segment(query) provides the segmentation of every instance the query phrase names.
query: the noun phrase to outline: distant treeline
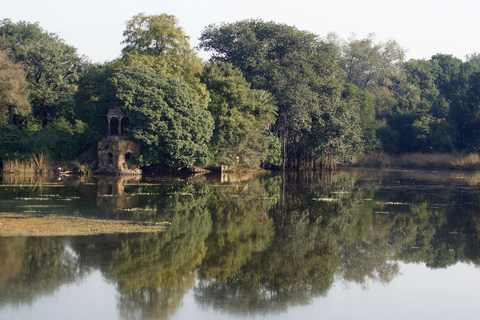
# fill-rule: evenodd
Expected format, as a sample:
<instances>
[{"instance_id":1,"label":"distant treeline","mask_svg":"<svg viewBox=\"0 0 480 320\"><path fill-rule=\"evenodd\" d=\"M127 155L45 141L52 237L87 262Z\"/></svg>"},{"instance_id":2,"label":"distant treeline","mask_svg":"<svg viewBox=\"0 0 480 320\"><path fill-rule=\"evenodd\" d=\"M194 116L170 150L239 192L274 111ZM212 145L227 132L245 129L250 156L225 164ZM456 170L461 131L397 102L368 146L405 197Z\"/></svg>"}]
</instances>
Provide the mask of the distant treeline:
<instances>
[{"instance_id":1,"label":"distant treeline","mask_svg":"<svg viewBox=\"0 0 480 320\"><path fill-rule=\"evenodd\" d=\"M121 58L100 64L93 64L55 34L43 30L37 23L0 21L0 160L22 159L43 152L58 160L80 159L87 149L95 150L98 142L106 136L106 113L109 108L120 107L132 121L124 137L140 142L143 150L131 160L143 166L154 164L175 167L193 165L257 167L295 169L331 168L340 163L352 163L354 155L371 152L398 154L413 152L475 152L480 145L480 55L475 53L462 59L440 53L427 60L404 60L405 50L395 41L377 42L373 35L363 39L339 39L334 33L324 37L283 24L253 19L207 26L201 34L199 48L211 53L210 62L202 62L174 16L165 14L147 16L140 13L127 22Z\"/></svg>"}]
</instances>

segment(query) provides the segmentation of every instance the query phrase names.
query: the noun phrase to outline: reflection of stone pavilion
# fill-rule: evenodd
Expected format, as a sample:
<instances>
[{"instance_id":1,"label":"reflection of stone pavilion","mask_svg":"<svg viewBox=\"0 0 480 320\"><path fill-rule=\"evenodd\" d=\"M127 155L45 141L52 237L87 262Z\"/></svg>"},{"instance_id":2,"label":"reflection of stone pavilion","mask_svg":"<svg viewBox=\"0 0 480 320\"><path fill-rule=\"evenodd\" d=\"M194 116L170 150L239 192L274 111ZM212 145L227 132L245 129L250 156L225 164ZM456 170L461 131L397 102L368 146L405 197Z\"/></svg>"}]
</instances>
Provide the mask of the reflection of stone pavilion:
<instances>
[{"instance_id":1,"label":"reflection of stone pavilion","mask_svg":"<svg viewBox=\"0 0 480 320\"><path fill-rule=\"evenodd\" d=\"M134 208L139 205L139 196L137 195L128 194L125 190L126 183L137 183L142 178L138 175L134 176L124 177L111 177L99 178L98 182L97 201L97 205L105 210L105 219L120 219L120 213L126 209Z\"/></svg>"},{"instance_id":2,"label":"reflection of stone pavilion","mask_svg":"<svg viewBox=\"0 0 480 320\"><path fill-rule=\"evenodd\" d=\"M130 119L118 108L113 108L108 110L107 116L108 122L107 138L99 142L98 147L98 168L97 173L126 175L141 174L140 168L130 163L134 154L140 154L140 145L133 141L124 139L122 136L129 127L130 125Z\"/></svg>"}]
</instances>

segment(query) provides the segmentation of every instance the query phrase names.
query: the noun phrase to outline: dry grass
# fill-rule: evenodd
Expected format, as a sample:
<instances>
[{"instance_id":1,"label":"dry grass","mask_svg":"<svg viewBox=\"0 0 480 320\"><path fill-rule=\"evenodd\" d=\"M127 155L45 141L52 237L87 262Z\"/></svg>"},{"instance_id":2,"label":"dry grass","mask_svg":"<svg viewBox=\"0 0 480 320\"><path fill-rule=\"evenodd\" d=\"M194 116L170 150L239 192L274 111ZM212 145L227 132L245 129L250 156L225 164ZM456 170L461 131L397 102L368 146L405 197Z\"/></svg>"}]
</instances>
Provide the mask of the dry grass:
<instances>
[{"instance_id":1,"label":"dry grass","mask_svg":"<svg viewBox=\"0 0 480 320\"><path fill-rule=\"evenodd\" d=\"M46 175L53 163L52 159L45 153L41 152L39 155L32 154L30 159L21 161L17 159L15 160L7 160L3 161L3 173L27 174L31 174Z\"/></svg>"},{"instance_id":2,"label":"dry grass","mask_svg":"<svg viewBox=\"0 0 480 320\"><path fill-rule=\"evenodd\" d=\"M169 223L160 223L153 225L137 223L126 221L107 220L89 219L77 217L68 217L46 216L41 217L9 213L0 213L0 237L29 236L76 236L119 233L142 233L161 232L165 231Z\"/></svg>"},{"instance_id":3,"label":"dry grass","mask_svg":"<svg viewBox=\"0 0 480 320\"><path fill-rule=\"evenodd\" d=\"M82 163L78 160L74 160L70 163L78 170L78 174L83 176L87 176L88 177L92 175L92 171L90 167L87 163Z\"/></svg>"},{"instance_id":4,"label":"dry grass","mask_svg":"<svg viewBox=\"0 0 480 320\"><path fill-rule=\"evenodd\" d=\"M46 154L42 152L41 153L37 155L33 154L31 156L31 162L35 170L35 173L41 175L46 175L50 167L52 166L53 162L51 158Z\"/></svg>"},{"instance_id":5,"label":"dry grass","mask_svg":"<svg viewBox=\"0 0 480 320\"><path fill-rule=\"evenodd\" d=\"M7 160L3 161L3 172L6 173L27 174L33 174L35 173L35 169L31 161L30 160L26 161L12 160Z\"/></svg>"},{"instance_id":6,"label":"dry grass","mask_svg":"<svg viewBox=\"0 0 480 320\"><path fill-rule=\"evenodd\" d=\"M476 170L480 170L480 157L477 153L467 154L433 154L411 153L398 156L392 156L381 154L371 154L360 156L358 157L355 165L362 167L414 168L433 169L438 169L447 170L451 169Z\"/></svg>"}]
</instances>

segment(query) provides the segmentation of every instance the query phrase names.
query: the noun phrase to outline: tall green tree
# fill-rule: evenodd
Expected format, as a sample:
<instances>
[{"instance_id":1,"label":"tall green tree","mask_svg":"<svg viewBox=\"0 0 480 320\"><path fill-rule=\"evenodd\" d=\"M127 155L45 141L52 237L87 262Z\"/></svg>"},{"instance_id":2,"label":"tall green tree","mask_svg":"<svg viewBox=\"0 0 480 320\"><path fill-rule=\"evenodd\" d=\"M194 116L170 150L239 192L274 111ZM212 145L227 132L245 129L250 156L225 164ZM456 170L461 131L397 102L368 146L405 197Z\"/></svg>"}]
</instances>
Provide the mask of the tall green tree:
<instances>
[{"instance_id":1,"label":"tall green tree","mask_svg":"<svg viewBox=\"0 0 480 320\"><path fill-rule=\"evenodd\" d=\"M32 24L24 22L12 23L9 19L0 21L0 35L5 38L2 42L2 46L6 48L7 52L14 62L21 63L26 73L26 78L32 88L30 97L33 113L42 123L43 128L61 116L73 121L74 111L72 98L76 88L76 82L85 62L83 58L78 56L75 48L66 44L55 34L46 32L37 24Z\"/></svg>"},{"instance_id":2,"label":"tall green tree","mask_svg":"<svg viewBox=\"0 0 480 320\"><path fill-rule=\"evenodd\" d=\"M130 138L142 144L142 153L137 157L141 165L160 164L174 167L191 165L206 162L208 154L208 145L213 129L213 120L205 105L200 102L198 96L182 80L175 78L170 78L147 67L125 67L117 70L109 79L107 92L110 98L108 100L118 104L126 113L130 117L132 125L128 134Z\"/></svg>"},{"instance_id":3,"label":"tall green tree","mask_svg":"<svg viewBox=\"0 0 480 320\"><path fill-rule=\"evenodd\" d=\"M431 61L436 67L435 71L436 85L440 93L448 106L448 113L446 118L454 124L456 134L455 147L460 150L472 150L474 142L477 139L472 134L471 120L475 117L466 101L467 92L470 90L470 77L480 70L480 68L473 62L468 61L464 63L461 59L456 58L451 55L442 54L432 56Z\"/></svg>"},{"instance_id":4,"label":"tall green tree","mask_svg":"<svg viewBox=\"0 0 480 320\"><path fill-rule=\"evenodd\" d=\"M376 119L375 105L374 104L373 96L368 90L362 90L353 84L346 82L344 91L342 95L345 99L350 101L358 106L358 112L363 138L365 142L365 150L366 152L378 150L380 142L378 140L376 136L376 130L380 125Z\"/></svg>"},{"instance_id":5,"label":"tall green tree","mask_svg":"<svg viewBox=\"0 0 480 320\"><path fill-rule=\"evenodd\" d=\"M200 47L213 53L212 60L231 63L242 71L247 81L252 83L253 88L269 91L275 96L280 112L274 129L282 144L283 167L299 167L302 160L304 164L318 159L318 146L307 142L307 136L314 126L322 127L324 122L341 115L338 110L343 78L335 47L322 41L314 34L299 30L294 27L260 20L245 20L234 23L208 26L202 33ZM333 154L334 158L341 161L339 154Z\"/></svg>"},{"instance_id":6,"label":"tall green tree","mask_svg":"<svg viewBox=\"0 0 480 320\"><path fill-rule=\"evenodd\" d=\"M21 65L12 62L4 51L0 51L0 124L9 124L14 116L24 116L31 112L30 103L28 99L29 95L28 84L25 78L25 73Z\"/></svg>"},{"instance_id":7,"label":"tall green tree","mask_svg":"<svg viewBox=\"0 0 480 320\"><path fill-rule=\"evenodd\" d=\"M121 59L116 62L116 66L147 66L170 77L180 77L197 93L203 102L208 102L208 93L199 79L202 71L202 65L201 60L190 46L189 38L179 24L178 20L175 16L166 14L152 15L138 14L127 22L127 26L123 34L126 39L122 42L125 46L122 50L123 55Z\"/></svg>"},{"instance_id":8,"label":"tall green tree","mask_svg":"<svg viewBox=\"0 0 480 320\"><path fill-rule=\"evenodd\" d=\"M392 79L402 73L402 63L405 56L405 51L396 41L392 40L384 42L375 42L375 34L370 34L367 38L363 39L350 38L348 41L341 40L334 34L329 36L330 40L337 46L341 56L341 62L342 66L345 71L346 81L355 85L363 90L368 90L372 93L378 86L389 86Z\"/></svg>"},{"instance_id":9,"label":"tall green tree","mask_svg":"<svg viewBox=\"0 0 480 320\"><path fill-rule=\"evenodd\" d=\"M208 108L215 120L215 127L211 142L211 148L215 163L226 165L253 167L259 167L268 155L268 139L263 133L276 120L276 105L267 92L250 89L250 85L244 78L240 70L227 63L208 64L202 77L202 82L206 84L211 96Z\"/></svg>"}]
</instances>

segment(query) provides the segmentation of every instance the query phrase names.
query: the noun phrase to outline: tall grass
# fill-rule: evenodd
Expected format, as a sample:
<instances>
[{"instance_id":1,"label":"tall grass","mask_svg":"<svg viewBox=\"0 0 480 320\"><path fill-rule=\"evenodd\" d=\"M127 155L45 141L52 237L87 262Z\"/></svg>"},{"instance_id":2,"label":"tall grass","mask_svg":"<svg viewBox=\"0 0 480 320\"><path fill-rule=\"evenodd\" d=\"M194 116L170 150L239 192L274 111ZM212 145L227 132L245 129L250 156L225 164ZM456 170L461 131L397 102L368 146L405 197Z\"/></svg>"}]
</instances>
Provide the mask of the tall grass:
<instances>
[{"instance_id":1,"label":"tall grass","mask_svg":"<svg viewBox=\"0 0 480 320\"><path fill-rule=\"evenodd\" d=\"M370 154L357 157L356 166L367 167L407 168L436 169L441 169L445 170L452 169L475 170L480 170L480 155L475 153L467 154L452 154L448 153L442 154L433 154L411 153L398 156L394 156L381 154Z\"/></svg>"},{"instance_id":2,"label":"tall grass","mask_svg":"<svg viewBox=\"0 0 480 320\"><path fill-rule=\"evenodd\" d=\"M33 165L31 161L29 160L25 161L21 161L17 159L18 160L4 160L3 163L3 172L6 173L27 174L31 174L35 173L35 170Z\"/></svg>"},{"instance_id":3,"label":"tall grass","mask_svg":"<svg viewBox=\"0 0 480 320\"><path fill-rule=\"evenodd\" d=\"M3 160L3 173L28 174L32 174L45 175L51 167L53 163L52 159L45 153L41 152L39 155L32 154L29 160Z\"/></svg>"},{"instance_id":4,"label":"tall grass","mask_svg":"<svg viewBox=\"0 0 480 320\"><path fill-rule=\"evenodd\" d=\"M77 159L71 162L72 165L77 169L77 173L82 176L86 176L88 177L92 175L92 171L88 163L82 163Z\"/></svg>"},{"instance_id":5,"label":"tall grass","mask_svg":"<svg viewBox=\"0 0 480 320\"><path fill-rule=\"evenodd\" d=\"M32 154L31 157L31 162L34 168L35 172L36 173L40 175L46 175L48 171L53 164L51 157L46 154L42 152L41 151L38 155Z\"/></svg>"}]
</instances>

